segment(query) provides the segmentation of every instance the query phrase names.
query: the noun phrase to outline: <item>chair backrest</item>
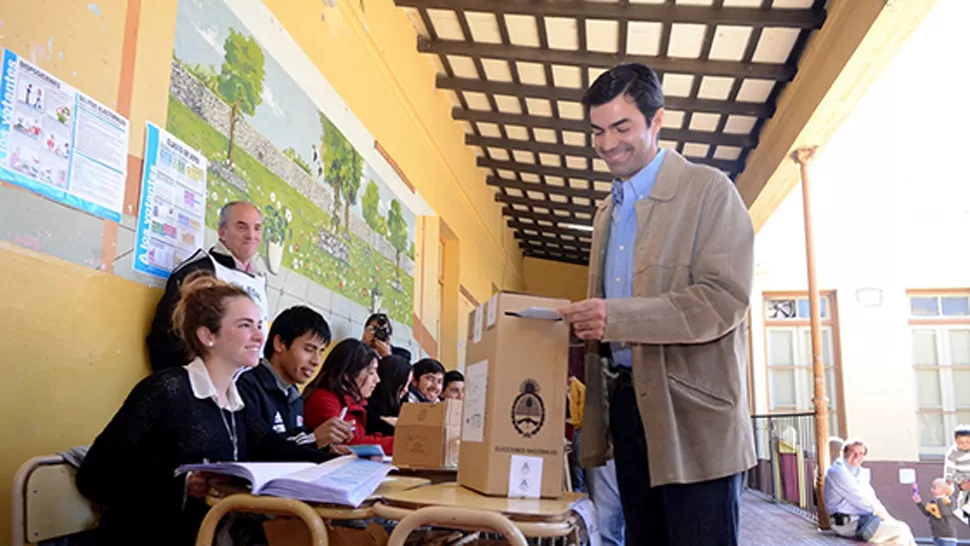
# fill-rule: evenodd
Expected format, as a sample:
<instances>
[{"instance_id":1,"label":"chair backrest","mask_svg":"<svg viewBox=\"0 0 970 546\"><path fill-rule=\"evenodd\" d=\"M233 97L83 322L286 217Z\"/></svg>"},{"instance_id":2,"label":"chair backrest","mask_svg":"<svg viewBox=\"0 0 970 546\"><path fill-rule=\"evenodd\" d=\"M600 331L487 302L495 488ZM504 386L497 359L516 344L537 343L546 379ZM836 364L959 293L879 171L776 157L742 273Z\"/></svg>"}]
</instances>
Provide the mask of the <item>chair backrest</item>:
<instances>
[{"instance_id":1,"label":"chair backrest","mask_svg":"<svg viewBox=\"0 0 970 546\"><path fill-rule=\"evenodd\" d=\"M32 458L23 464L15 475L13 491L12 546L21 546L85 531L97 526L99 518L97 508L77 491L75 481L76 469L57 454Z\"/></svg>"}]
</instances>

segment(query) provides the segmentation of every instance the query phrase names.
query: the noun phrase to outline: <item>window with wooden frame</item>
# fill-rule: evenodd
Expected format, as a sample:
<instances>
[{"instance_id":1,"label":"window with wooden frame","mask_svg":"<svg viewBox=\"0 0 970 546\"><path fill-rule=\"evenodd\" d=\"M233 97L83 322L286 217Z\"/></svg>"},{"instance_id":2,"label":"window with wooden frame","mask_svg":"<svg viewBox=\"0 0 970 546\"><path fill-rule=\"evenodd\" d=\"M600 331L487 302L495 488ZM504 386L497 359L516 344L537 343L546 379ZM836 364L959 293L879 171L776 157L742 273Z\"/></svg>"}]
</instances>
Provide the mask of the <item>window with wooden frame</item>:
<instances>
[{"instance_id":1,"label":"window with wooden frame","mask_svg":"<svg viewBox=\"0 0 970 546\"><path fill-rule=\"evenodd\" d=\"M912 356L916 380L916 396L920 437L920 453L928 455L943 454L951 442L951 432L957 424L970 424L970 290L936 291L913 290L908 292L910 329L912 338Z\"/></svg>"},{"instance_id":2,"label":"window with wooden frame","mask_svg":"<svg viewBox=\"0 0 970 546\"><path fill-rule=\"evenodd\" d=\"M814 381L809 303L808 298L802 294L764 294L764 312L768 400L769 413L814 412ZM823 293L820 299L822 326L822 339L826 394L829 400L829 433L838 436L843 429L840 389L841 385L837 346L837 323L834 311L835 293Z\"/></svg>"}]
</instances>

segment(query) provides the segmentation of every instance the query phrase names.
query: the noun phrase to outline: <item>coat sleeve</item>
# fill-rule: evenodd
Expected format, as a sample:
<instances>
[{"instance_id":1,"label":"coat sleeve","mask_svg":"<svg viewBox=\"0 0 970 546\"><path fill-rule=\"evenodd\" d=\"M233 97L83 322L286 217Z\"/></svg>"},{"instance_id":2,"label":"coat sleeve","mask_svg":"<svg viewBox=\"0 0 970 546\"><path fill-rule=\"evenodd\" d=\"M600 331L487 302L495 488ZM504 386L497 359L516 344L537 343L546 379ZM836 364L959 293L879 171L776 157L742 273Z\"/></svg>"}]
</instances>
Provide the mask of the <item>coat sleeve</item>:
<instances>
[{"instance_id":1,"label":"coat sleeve","mask_svg":"<svg viewBox=\"0 0 970 546\"><path fill-rule=\"evenodd\" d=\"M87 498L97 503L114 506L133 501L132 492L158 490L148 484L172 480L172 474L151 475L151 466L146 461L146 444L157 430L160 417L165 411L167 387L162 383L173 378L150 376L138 383L109 423L93 442L76 475L77 488Z\"/></svg>"},{"instance_id":2,"label":"coat sleeve","mask_svg":"<svg viewBox=\"0 0 970 546\"><path fill-rule=\"evenodd\" d=\"M327 449L319 449L312 445L299 445L274 432L259 416L249 412L244 407L247 441L248 458L252 461L281 462L301 462L306 461L320 463L334 458L340 455Z\"/></svg>"},{"instance_id":3,"label":"coat sleeve","mask_svg":"<svg viewBox=\"0 0 970 546\"><path fill-rule=\"evenodd\" d=\"M312 431L330 419L339 416L343 407L339 400L334 394L322 389L319 389L311 394L309 398L305 401L304 412L304 420L308 429Z\"/></svg>"},{"instance_id":4,"label":"coat sleeve","mask_svg":"<svg viewBox=\"0 0 970 546\"><path fill-rule=\"evenodd\" d=\"M649 344L704 344L720 338L737 328L745 318L749 303L753 280L754 230L745 206L733 184L725 176L716 175L707 185L701 203L700 219L695 240L696 247L690 267L691 284L682 290L668 292L656 297L638 297L606 300L606 325L604 341Z\"/></svg>"}]
</instances>

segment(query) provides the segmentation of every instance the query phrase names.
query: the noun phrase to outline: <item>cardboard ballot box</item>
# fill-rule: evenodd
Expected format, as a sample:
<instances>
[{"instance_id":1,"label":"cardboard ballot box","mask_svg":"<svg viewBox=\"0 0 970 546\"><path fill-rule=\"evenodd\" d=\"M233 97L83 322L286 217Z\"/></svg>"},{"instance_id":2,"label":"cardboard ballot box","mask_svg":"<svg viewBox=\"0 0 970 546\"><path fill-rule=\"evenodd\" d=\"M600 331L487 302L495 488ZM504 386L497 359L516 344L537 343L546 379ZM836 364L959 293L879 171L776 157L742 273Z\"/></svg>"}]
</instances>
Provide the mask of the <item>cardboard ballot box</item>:
<instances>
[{"instance_id":1,"label":"cardboard ballot box","mask_svg":"<svg viewBox=\"0 0 970 546\"><path fill-rule=\"evenodd\" d=\"M534 498L560 496L563 491L563 468L567 378L569 326L552 312L570 302L563 300L502 291L470 314L465 373L466 385L459 460L458 483L487 495Z\"/></svg>"},{"instance_id":2,"label":"cardboard ballot box","mask_svg":"<svg viewBox=\"0 0 970 546\"><path fill-rule=\"evenodd\" d=\"M393 464L407 467L428 468L457 467L461 425L461 400L446 400L438 403L407 403L402 405L395 429L393 455Z\"/></svg>"}]
</instances>

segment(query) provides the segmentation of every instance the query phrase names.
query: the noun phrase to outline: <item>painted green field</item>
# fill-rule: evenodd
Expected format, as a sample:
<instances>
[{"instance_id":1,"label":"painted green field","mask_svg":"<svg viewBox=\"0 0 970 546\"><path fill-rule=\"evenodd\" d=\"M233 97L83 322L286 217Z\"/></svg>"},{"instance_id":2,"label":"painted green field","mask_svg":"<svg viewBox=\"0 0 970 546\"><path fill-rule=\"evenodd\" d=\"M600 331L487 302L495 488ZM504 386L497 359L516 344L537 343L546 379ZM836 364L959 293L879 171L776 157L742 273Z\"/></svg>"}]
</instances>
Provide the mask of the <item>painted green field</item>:
<instances>
[{"instance_id":1,"label":"painted green field","mask_svg":"<svg viewBox=\"0 0 970 546\"><path fill-rule=\"evenodd\" d=\"M320 231L331 227L331 215L322 210L238 146L233 151L234 172L247 181L249 194L244 193L209 170L206 222L211 229L217 229L219 207L234 200L249 200L266 213L267 206L274 207L288 219L293 235L284 242L283 266L293 270L367 308L371 307L371 289L379 282L382 306L395 321L411 325L413 313L413 278L402 271L400 279L403 291L394 288L392 282L395 278L395 263L379 254L355 235L346 241L349 248L349 265L333 257L317 245ZM210 162L225 162L229 140L181 103L170 95L166 130L202 152ZM262 254L267 255L267 240L271 234L265 233Z\"/></svg>"}]
</instances>

